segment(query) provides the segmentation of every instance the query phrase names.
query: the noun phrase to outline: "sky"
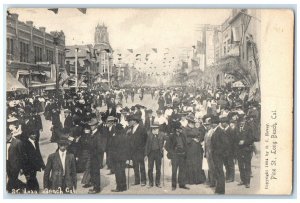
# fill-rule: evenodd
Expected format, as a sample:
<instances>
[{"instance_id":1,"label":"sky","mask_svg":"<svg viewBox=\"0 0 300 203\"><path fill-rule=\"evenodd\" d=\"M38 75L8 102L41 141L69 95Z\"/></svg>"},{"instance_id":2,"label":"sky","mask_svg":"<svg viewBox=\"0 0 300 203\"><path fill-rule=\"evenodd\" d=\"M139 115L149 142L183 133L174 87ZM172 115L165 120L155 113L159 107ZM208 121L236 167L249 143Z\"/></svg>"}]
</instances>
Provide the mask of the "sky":
<instances>
[{"instance_id":1,"label":"sky","mask_svg":"<svg viewBox=\"0 0 300 203\"><path fill-rule=\"evenodd\" d=\"M47 8L9 8L10 13L19 13L19 21L25 21L32 20L35 27L46 26L46 31L63 30L66 37L66 45L94 44L95 27L99 24L105 24L108 28L110 42L113 49L124 54L129 49L134 49L134 54L141 53L152 53L153 58L152 48L157 48L161 57L168 49L170 53L170 57L182 55L183 50L192 50L192 46L197 44L197 40L201 40L201 32L197 31L197 26L204 24L221 25L230 15L231 9L102 9L88 8L85 15L75 8L63 8L59 9L58 14L47 10Z\"/></svg>"}]
</instances>

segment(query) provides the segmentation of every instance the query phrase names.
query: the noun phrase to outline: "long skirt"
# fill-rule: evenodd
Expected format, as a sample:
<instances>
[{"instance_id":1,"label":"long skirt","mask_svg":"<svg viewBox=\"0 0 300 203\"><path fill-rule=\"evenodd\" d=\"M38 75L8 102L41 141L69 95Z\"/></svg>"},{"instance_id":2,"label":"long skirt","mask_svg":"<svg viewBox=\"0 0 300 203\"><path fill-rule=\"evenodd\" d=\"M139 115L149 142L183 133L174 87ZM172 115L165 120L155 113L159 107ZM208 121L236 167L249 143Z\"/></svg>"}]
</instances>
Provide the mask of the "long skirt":
<instances>
[{"instance_id":1,"label":"long skirt","mask_svg":"<svg viewBox=\"0 0 300 203\"><path fill-rule=\"evenodd\" d=\"M91 183L90 166L90 155L88 151L84 150L83 149L80 165L84 166L84 172L83 177L81 183L84 184L89 184ZM79 163L78 164L79 166Z\"/></svg>"},{"instance_id":2,"label":"long skirt","mask_svg":"<svg viewBox=\"0 0 300 203\"><path fill-rule=\"evenodd\" d=\"M188 146L187 154L186 167L186 172L187 184L201 184L205 182L206 180L206 178L204 170L202 169L203 155L203 150L200 143L199 143L192 141Z\"/></svg>"}]
</instances>

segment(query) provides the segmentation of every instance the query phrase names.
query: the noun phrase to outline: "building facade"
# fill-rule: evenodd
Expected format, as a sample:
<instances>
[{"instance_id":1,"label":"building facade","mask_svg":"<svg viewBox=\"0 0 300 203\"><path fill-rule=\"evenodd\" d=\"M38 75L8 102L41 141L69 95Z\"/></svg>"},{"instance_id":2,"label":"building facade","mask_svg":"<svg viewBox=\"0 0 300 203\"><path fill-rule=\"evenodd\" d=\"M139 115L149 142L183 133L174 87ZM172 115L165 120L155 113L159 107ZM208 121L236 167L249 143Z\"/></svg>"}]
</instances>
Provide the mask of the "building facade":
<instances>
[{"instance_id":1,"label":"building facade","mask_svg":"<svg viewBox=\"0 0 300 203\"><path fill-rule=\"evenodd\" d=\"M6 71L10 73L27 88L31 91L36 91L40 92L48 88L54 88L56 79L56 69L55 64L58 64L58 71L64 71L65 52L64 54L65 46L65 36L63 32L47 32L45 27L36 28L32 21L22 22L18 20L18 14L11 14L7 16L7 23L6 28L7 32L6 37L6 44L7 50L6 54L7 64Z\"/></svg>"},{"instance_id":2,"label":"building facade","mask_svg":"<svg viewBox=\"0 0 300 203\"><path fill-rule=\"evenodd\" d=\"M233 9L230 17L224 21L219 31L214 33L215 55L215 63L207 68L204 72L206 83L210 83L211 87L218 87L228 85L237 81L240 81L247 87L259 86L259 75L260 69L259 65L260 41L260 11L253 9Z\"/></svg>"}]
</instances>

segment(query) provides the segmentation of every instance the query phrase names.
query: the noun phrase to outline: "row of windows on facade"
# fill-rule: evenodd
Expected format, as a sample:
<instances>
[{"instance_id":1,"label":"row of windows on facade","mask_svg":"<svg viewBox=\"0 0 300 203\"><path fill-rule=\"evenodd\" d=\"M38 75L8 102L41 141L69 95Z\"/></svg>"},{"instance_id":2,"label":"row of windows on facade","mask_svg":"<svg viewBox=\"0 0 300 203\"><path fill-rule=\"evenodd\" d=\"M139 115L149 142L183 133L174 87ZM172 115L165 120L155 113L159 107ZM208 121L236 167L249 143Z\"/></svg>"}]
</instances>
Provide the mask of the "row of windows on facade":
<instances>
[{"instance_id":1,"label":"row of windows on facade","mask_svg":"<svg viewBox=\"0 0 300 203\"><path fill-rule=\"evenodd\" d=\"M20 58L20 62L29 62L29 45L28 43L20 42L19 46ZM42 58L43 52L42 48L38 46L34 46L34 62L43 62L43 56ZM7 54L11 56L13 58L14 54L15 56L14 49L14 40L10 38L7 38ZM54 53L52 50L46 49L46 57L45 61L50 63L51 64L55 63L54 62ZM58 63L60 64L64 64L64 57L62 53L59 53L58 56Z\"/></svg>"}]
</instances>

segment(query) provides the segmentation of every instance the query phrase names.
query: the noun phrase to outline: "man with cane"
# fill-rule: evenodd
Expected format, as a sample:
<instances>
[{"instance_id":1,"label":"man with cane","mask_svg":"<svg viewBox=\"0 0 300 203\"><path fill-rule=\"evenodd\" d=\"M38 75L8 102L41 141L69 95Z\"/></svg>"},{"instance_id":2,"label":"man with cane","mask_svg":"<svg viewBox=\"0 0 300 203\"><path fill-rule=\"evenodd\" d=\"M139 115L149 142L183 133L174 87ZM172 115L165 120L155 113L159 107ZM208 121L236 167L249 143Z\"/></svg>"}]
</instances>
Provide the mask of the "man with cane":
<instances>
[{"instance_id":1,"label":"man with cane","mask_svg":"<svg viewBox=\"0 0 300 203\"><path fill-rule=\"evenodd\" d=\"M164 133L159 130L160 126L157 124L153 124L151 127L150 125L151 131L149 131L145 148L145 160L146 160L148 156L148 171L149 183L149 187L153 187L153 172L154 164L155 162L156 172L156 176L155 183L156 187L161 187L160 183L161 171L161 164L163 156L163 152L164 142L166 137L165 133ZM163 177L164 175L164 167L163 169ZM164 176L163 178L163 183L164 181Z\"/></svg>"}]
</instances>

